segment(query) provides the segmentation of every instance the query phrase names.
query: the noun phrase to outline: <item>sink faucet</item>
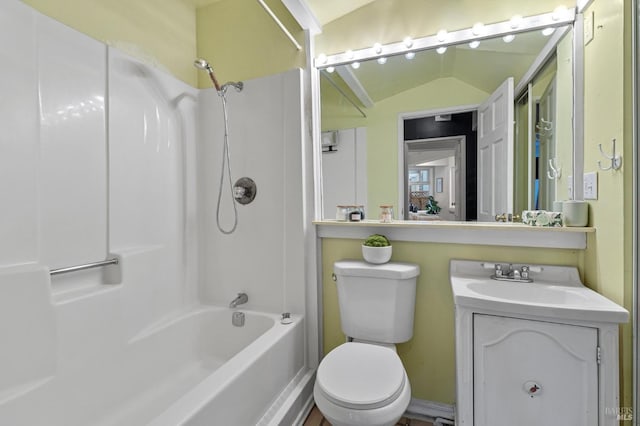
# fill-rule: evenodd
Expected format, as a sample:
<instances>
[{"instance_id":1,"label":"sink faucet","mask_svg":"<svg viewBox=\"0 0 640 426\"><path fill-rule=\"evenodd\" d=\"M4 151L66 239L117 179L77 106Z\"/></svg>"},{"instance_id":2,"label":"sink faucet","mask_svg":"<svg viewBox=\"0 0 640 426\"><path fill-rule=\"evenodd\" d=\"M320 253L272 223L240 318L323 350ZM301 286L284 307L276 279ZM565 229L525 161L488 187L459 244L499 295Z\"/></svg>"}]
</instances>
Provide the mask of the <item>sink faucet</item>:
<instances>
[{"instance_id":1,"label":"sink faucet","mask_svg":"<svg viewBox=\"0 0 640 426\"><path fill-rule=\"evenodd\" d=\"M236 308L238 305L247 303L248 301L248 295L245 293L238 293L237 297L232 301L231 302L229 306L231 308Z\"/></svg>"},{"instance_id":2,"label":"sink faucet","mask_svg":"<svg viewBox=\"0 0 640 426\"><path fill-rule=\"evenodd\" d=\"M524 265L519 268L514 268L512 264L504 265L496 263L495 265L494 274L490 277L497 280L507 281L528 282L534 282L530 275L531 267L526 265ZM536 269L541 269L539 268L533 268Z\"/></svg>"}]
</instances>

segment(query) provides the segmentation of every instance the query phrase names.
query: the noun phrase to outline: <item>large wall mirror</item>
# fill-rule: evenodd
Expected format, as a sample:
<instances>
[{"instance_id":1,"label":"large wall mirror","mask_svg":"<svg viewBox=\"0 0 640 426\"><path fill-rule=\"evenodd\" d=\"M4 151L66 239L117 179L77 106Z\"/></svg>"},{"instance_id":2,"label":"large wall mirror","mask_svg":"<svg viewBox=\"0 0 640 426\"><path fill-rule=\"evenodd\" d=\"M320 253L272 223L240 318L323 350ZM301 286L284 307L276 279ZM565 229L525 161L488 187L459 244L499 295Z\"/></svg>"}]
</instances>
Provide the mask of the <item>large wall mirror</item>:
<instances>
[{"instance_id":1,"label":"large wall mirror","mask_svg":"<svg viewBox=\"0 0 640 426\"><path fill-rule=\"evenodd\" d=\"M573 9L561 26L550 14L527 18L533 28L509 33L509 22L487 25L486 34L476 39L470 30L450 33L451 43L442 43L443 34L427 38L410 48L402 43L315 59L320 79L322 146L323 219L335 219L336 205L365 205L367 216L375 219L380 205L394 205L396 219L423 220L494 221L496 213L519 213L527 209L553 209L553 201L570 199L569 181L574 172L573 162L574 70Z\"/></svg>"}]
</instances>

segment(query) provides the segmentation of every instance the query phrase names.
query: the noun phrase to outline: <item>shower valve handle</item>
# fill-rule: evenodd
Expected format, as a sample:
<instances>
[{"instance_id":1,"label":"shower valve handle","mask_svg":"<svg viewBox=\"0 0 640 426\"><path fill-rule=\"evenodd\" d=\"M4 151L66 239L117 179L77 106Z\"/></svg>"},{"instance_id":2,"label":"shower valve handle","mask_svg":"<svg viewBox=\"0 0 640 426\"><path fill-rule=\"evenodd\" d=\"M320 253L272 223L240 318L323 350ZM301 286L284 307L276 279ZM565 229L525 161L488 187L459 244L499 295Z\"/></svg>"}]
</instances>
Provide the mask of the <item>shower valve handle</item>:
<instances>
[{"instance_id":1,"label":"shower valve handle","mask_svg":"<svg viewBox=\"0 0 640 426\"><path fill-rule=\"evenodd\" d=\"M247 189L241 186L234 186L233 191L234 198L236 198L236 199L244 197Z\"/></svg>"}]
</instances>

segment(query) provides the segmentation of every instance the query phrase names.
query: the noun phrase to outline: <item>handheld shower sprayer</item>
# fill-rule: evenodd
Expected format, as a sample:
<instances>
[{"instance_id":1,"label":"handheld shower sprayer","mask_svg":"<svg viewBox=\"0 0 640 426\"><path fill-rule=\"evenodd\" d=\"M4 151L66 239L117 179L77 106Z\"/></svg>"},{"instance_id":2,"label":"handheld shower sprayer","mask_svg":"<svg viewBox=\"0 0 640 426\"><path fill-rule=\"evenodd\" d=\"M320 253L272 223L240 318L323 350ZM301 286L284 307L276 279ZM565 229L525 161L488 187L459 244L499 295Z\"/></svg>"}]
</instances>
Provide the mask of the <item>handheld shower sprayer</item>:
<instances>
[{"instance_id":1,"label":"handheld shower sprayer","mask_svg":"<svg viewBox=\"0 0 640 426\"><path fill-rule=\"evenodd\" d=\"M241 92L243 88L243 82L227 82L221 86L216 79L213 69L206 59L199 58L194 61L194 66L199 69L207 72L222 102L224 123L224 135L222 159L221 172L218 193L216 212L216 223L220 231L224 234L230 234L234 232L238 223L238 215L236 205L236 201L242 204L246 204L252 201L256 194L255 184L252 180L247 178L250 182L243 181L243 178L237 181L235 188L232 183L229 148L229 128L228 121L226 92L229 87L233 87L237 92ZM221 223L221 202L225 177L225 165L228 179L230 192L232 199L233 211L234 217L232 227L228 229L224 228Z\"/></svg>"},{"instance_id":2,"label":"handheld shower sprayer","mask_svg":"<svg viewBox=\"0 0 640 426\"><path fill-rule=\"evenodd\" d=\"M243 88L243 82L228 82L222 85L219 84L216 77L213 69L209 63L205 59L199 58L194 61L194 66L201 70L207 71L212 82L215 88L219 94L225 94L227 90L230 86L234 88L237 92L241 92Z\"/></svg>"},{"instance_id":3,"label":"handheld shower sprayer","mask_svg":"<svg viewBox=\"0 0 640 426\"><path fill-rule=\"evenodd\" d=\"M212 80L214 86L219 93L221 91L221 87L218 82L214 73L214 71L210 64L205 60L201 58L199 58L194 61L194 66L198 69L207 71L211 80Z\"/></svg>"}]
</instances>

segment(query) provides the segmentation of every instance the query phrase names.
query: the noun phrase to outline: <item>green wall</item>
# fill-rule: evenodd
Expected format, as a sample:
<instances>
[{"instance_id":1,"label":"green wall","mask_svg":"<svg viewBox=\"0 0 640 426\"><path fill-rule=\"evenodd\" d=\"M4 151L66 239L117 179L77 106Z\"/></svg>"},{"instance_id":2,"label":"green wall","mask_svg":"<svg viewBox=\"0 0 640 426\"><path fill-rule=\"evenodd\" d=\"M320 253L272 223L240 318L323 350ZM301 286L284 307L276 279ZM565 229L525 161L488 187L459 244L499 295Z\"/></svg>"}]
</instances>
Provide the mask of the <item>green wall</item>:
<instances>
[{"instance_id":1,"label":"green wall","mask_svg":"<svg viewBox=\"0 0 640 426\"><path fill-rule=\"evenodd\" d=\"M192 64L196 57L203 57L211 62L221 83L231 80L244 80L274 74L296 68L304 68L306 63L304 33L280 1L270 0L266 2L304 49L298 51L267 13L255 0L222 0L198 9L188 0L22 0L27 4L47 15L75 29L96 39L116 46L133 55L164 68L180 79L193 86L211 87L206 73L196 71Z\"/></svg>"},{"instance_id":2,"label":"green wall","mask_svg":"<svg viewBox=\"0 0 640 426\"><path fill-rule=\"evenodd\" d=\"M191 85L196 85L196 71L192 64L196 54L196 8L183 0L40 0L22 0L27 4L45 14L75 29L96 39L119 47L127 52L163 67L180 79Z\"/></svg>"},{"instance_id":3,"label":"green wall","mask_svg":"<svg viewBox=\"0 0 640 426\"><path fill-rule=\"evenodd\" d=\"M419 264L421 272L417 282L414 328L413 338L409 342L398 345L398 351L408 374L414 398L453 404L455 399L454 305L449 280L449 260L454 259L483 260L496 260L515 263L533 263L580 266L583 252L578 250L542 249L449 244L397 242L392 240L393 250L392 260ZM345 337L341 330L336 285L331 279L334 262L341 259L361 259L361 241L345 239L322 239L322 264L323 325L324 329L323 342L325 353L345 342Z\"/></svg>"},{"instance_id":4,"label":"green wall","mask_svg":"<svg viewBox=\"0 0 640 426\"><path fill-rule=\"evenodd\" d=\"M245 80L278 73L297 68L304 68L306 64L304 33L281 2L272 0L266 2L304 49L298 51L258 2L254 0L222 0L211 5L199 8L197 12L197 56L208 59L214 68L220 82ZM199 87L210 87L211 83L204 72L199 77Z\"/></svg>"},{"instance_id":5,"label":"green wall","mask_svg":"<svg viewBox=\"0 0 640 426\"><path fill-rule=\"evenodd\" d=\"M632 305L632 268L633 264L632 247L632 198L633 143L631 133L632 119L632 87L630 59L632 55L631 42L631 2L626 0L596 0L587 12L595 12L594 38L585 48L585 111L584 172L598 171L598 201L589 201L590 225L597 228L597 232L589 237L585 260L585 278L596 290L631 311ZM621 327L621 406L632 407L632 332L630 323ZM617 171L599 171L597 161L602 160L598 145L609 151L612 137L617 139L617 150L622 150L623 168Z\"/></svg>"}]
</instances>

